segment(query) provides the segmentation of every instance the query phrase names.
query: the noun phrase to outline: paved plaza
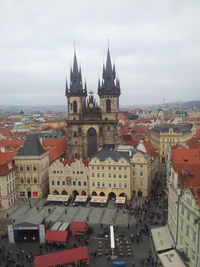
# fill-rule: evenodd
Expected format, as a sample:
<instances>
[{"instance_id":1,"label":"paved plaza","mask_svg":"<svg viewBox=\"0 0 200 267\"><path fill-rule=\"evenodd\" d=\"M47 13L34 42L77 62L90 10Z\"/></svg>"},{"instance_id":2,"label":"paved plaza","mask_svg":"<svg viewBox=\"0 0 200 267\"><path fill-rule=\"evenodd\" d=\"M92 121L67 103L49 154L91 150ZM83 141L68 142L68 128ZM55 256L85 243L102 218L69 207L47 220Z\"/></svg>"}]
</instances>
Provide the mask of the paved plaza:
<instances>
[{"instance_id":1,"label":"paved plaza","mask_svg":"<svg viewBox=\"0 0 200 267\"><path fill-rule=\"evenodd\" d=\"M112 225L112 224L120 226L124 226L133 225L136 221L133 215L123 212L123 208L116 208L113 203L107 205L110 207L91 207L89 203L87 206L71 206L73 205L65 206L63 204L57 205L51 204L45 205L46 200L42 199L31 199L33 200L20 201L16 202L6 213L1 213L0 217L7 217L10 221L14 220L20 216L32 210L32 211L37 210L38 213L44 215L46 223L59 221L63 222L65 221L69 222L74 221L87 221L91 225L95 224ZM140 198L134 205L142 205L143 198Z\"/></svg>"},{"instance_id":2,"label":"paved plaza","mask_svg":"<svg viewBox=\"0 0 200 267\"><path fill-rule=\"evenodd\" d=\"M86 207L78 206L64 206L64 204L57 205L51 204L46 205L44 199L32 199L30 200L16 202L6 213L1 213L0 215L1 219L6 218L11 222L31 210L44 215L46 225L52 224L57 221L65 222L64 221L70 222L73 221L86 221L90 227L94 228L94 232L90 237L88 244L89 250L92 255L99 249L100 244L103 248L103 253L94 257L91 257L90 266L112 266L112 260L108 260L106 253L110 247L110 241L108 236L105 231L108 231L110 225L115 225L116 245L118 252L118 258L115 260L125 261L127 266L133 266L133 260L137 267L142 266L140 262L142 258L147 258L151 249L151 243L148 236L144 236L139 243L133 242L131 240L131 234L137 234L140 228L136 222L135 216L123 211L123 208L116 208L111 200L108 204L108 207L91 207L89 203ZM40 253L38 243L28 243L8 244L7 238L0 241L0 246L4 245L9 251L13 252L13 256L22 247L29 254L31 250L34 256ZM69 240L67 247L68 247L75 243L77 246L84 245L84 242L79 240ZM131 204L141 207L144 200L142 198L138 199ZM26 262L24 266L34 266L30 263ZM45 245L43 245L44 249L43 253L45 253ZM8 265L12 267L16 265ZM128 255L128 248L130 253ZM6 266L5 264L0 266ZM5 223L4 227L6 227Z\"/></svg>"}]
</instances>

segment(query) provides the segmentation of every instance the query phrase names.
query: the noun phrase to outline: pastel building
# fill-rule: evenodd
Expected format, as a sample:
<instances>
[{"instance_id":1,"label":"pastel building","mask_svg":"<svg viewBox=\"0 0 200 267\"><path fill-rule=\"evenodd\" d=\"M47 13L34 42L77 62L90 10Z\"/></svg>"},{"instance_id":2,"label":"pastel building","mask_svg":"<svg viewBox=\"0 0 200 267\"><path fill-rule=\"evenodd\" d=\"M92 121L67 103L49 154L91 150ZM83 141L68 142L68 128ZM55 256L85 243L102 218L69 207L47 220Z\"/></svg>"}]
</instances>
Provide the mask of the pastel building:
<instances>
[{"instance_id":1,"label":"pastel building","mask_svg":"<svg viewBox=\"0 0 200 267\"><path fill-rule=\"evenodd\" d=\"M163 163L167 161L168 153L168 148L169 146L173 147L174 146L178 143L183 143L187 141L192 137L192 133L189 125L182 125L164 124L160 124L151 129L151 141L154 147L158 152L160 157L160 162L164 162Z\"/></svg>"},{"instance_id":2,"label":"pastel building","mask_svg":"<svg viewBox=\"0 0 200 267\"><path fill-rule=\"evenodd\" d=\"M13 161L12 158L12 154L8 153L0 153L0 210L4 210L7 209L14 204L17 199L17 188L16 181L17 183L16 174L16 166Z\"/></svg>"},{"instance_id":3,"label":"pastel building","mask_svg":"<svg viewBox=\"0 0 200 267\"><path fill-rule=\"evenodd\" d=\"M171 167L168 176L168 225L169 231L178 251L187 264L192 267L199 266L200 262L199 260L200 230L200 155L200 149L187 149L179 147L174 147L171 151Z\"/></svg>"}]
</instances>

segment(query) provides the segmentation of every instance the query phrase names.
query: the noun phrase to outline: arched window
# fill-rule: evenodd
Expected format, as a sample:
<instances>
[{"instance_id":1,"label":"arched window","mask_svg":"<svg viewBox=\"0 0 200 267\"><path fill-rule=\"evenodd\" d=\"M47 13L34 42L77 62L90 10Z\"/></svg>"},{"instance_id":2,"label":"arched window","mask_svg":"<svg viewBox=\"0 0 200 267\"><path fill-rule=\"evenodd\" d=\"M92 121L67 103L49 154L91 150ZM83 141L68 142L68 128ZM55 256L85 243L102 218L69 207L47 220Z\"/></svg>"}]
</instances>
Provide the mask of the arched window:
<instances>
[{"instance_id":1,"label":"arched window","mask_svg":"<svg viewBox=\"0 0 200 267\"><path fill-rule=\"evenodd\" d=\"M35 177L34 179L34 183L37 183L37 179Z\"/></svg>"},{"instance_id":2,"label":"arched window","mask_svg":"<svg viewBox=\"0 0 200 267\"><path fill-rule=\"evenodd\" d=\"M24 179L22 177L20 181L22 182L20 183L24 183Z\"/></svg>"},{"instance_id":3,"label":"arched window","mask_svg":"<svg viewBox=\"0 0 200 267\"><path fill-rule=\"evenodd\" d=\"M28 172L30 169L30 167L28 166L26 168Z\"/></svg>"},{"instance_id":4,"label":"arched window","mask_svg":"<svg viewBox=\"0 0 200 267\"><path fill-rule=\"evenodd\" d=\"M74 133L74 137L77 137L77 133L75 131Z\"/></svg>"},{"instance_id":5,"label":"arched window","mask_svg":"<svg viewBox=\"0 0 200 267\"><path fill-rule=\"evenodd\" d=\"M108 99L106 101L106 112L111 112L111 101L112 100Z\"/></svg>"},{"instance_id":6,"label":"arched window","mask_svg":"<svg viewBox=\"0 0 200 267\"><path fill-rule=\"evenodd\" d=\"M36 171L36 166L33 166L33 171Z\"/></svg>"},{"instance_id":7,"label":"arched window","mask_svg":"<svg viewBox=\"0 0 200 267\"><path fill-rule=\"evenodd\" d=\"M76 113L77 113L77 101L73 101L73 112Z\"/></svg>"},{"instance_id":8,"label":"arched window","mask_svg":"<svg viewBox=\"0 0 200 267\"><path fill-rule=\"evenodd\" d=\"M30 183L30 179L28 177L27 182L29 185Z\"/></svg>"},{"instance_id":9,"label":"arched window","mask_svg":"<svg viewBox=\"0 0 200 267\"><path fill-rule=\"evenodd\" d=\"M23 167L21 165L20 167L20 171L23 171Z\"/></svg>"}]
</instances>

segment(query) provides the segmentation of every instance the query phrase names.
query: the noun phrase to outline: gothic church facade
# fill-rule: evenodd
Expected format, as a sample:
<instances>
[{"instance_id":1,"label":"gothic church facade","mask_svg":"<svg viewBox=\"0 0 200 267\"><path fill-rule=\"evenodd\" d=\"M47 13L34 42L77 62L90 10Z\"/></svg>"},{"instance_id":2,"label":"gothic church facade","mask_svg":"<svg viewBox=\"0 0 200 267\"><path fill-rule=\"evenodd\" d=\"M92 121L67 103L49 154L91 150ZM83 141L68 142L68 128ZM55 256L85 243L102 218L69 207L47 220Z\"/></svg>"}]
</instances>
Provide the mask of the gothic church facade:
<instances>
[{"instance_id":1,"label":"gothic church facade","mask_svg":"<svg viewBox=\"0 0 200 267\"><path fill-rule=\"evenodd\" d=\"M77 63L76 52L74 55L73 67L70 73L70 81L69 88L66 81L66 94L68 107L67 124L67 158L80 158L89 157L94 154L99 150L106 147L113 148L120 144L120 128L118 119L119 107L120 85L119 80L116 76L115 65L112 66L109 49L108 48L106 63L103 67L102 81L99 78L98 85L98 95L100 99L100 104L98 105L93 96L93 92L89 92L89 96L88 94L86 84L83 87L81 69Z\"/></svg>"}]
</instances>

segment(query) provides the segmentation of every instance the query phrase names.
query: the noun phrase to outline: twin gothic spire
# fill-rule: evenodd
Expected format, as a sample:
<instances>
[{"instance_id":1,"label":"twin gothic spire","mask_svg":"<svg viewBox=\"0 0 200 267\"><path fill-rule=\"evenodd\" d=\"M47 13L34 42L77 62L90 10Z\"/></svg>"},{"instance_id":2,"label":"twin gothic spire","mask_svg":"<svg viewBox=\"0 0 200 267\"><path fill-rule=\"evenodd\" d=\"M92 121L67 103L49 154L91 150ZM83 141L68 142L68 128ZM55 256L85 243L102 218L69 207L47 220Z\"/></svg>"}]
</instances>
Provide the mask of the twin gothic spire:
<instances>
[{"instance_id":1,"label":"twin gothic spire","mask_svg":"<svg viewBox=\"0 0 200 267\"><path fill-rule=\"evenodd\" d=\"M70 72L70 85L68 89L67 80L66 83L66 95L78 95L87 96L87 92L86 81L85 83L85 87L83 88L82 78L81 67L78 68L78 65L76 56L76 52L74 52L73 66L73 70L71 67Z\"/></svg>"},{"instance_id":2,"label":"twin gothic spire","mask_svg":"<svg viewBox=\"0 0 200 267\"><path fill-rule=\"evenodd\" d=\"M116 76L115 65L112 66L109 48L107 52L106 66L104 65L103 64L102 82L99 78L98 85L98 92L99 96L104 95L114 95L119 96L120 94L120 85L119 80ZM66 83L66 96L74 95L75 96L87 96L87 90L86 81L83 89L81 67L78 68L78 65L76 56L76 52L74 52L73 69L71 67L70 74L70 84L68 89L67 80Z\"/></svg>"}]
</instances>

